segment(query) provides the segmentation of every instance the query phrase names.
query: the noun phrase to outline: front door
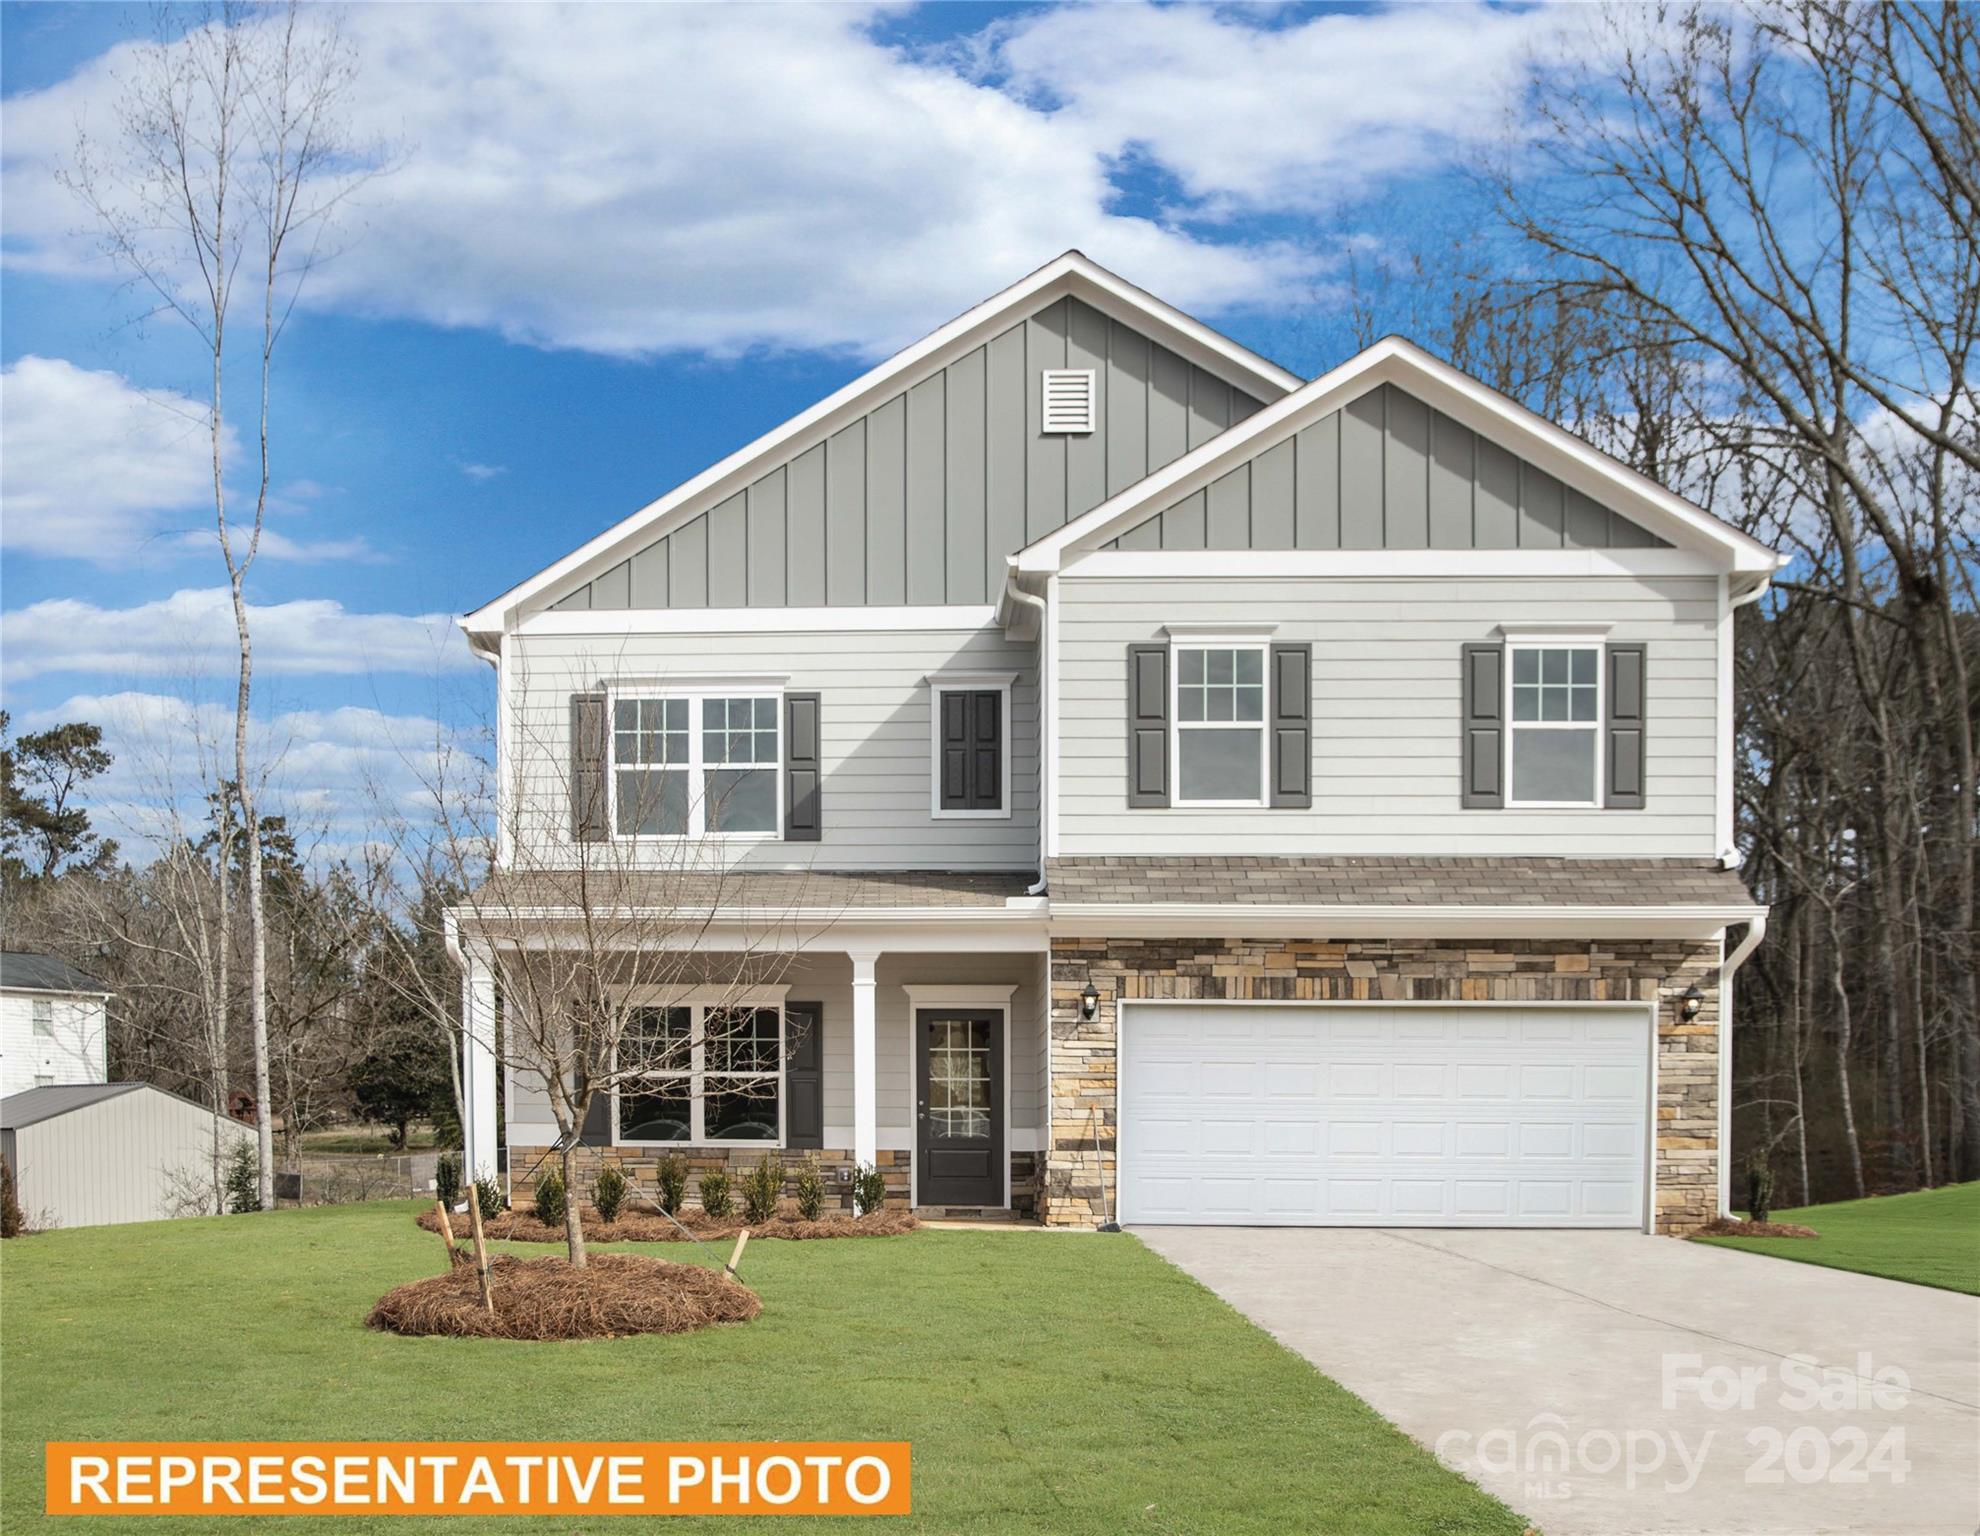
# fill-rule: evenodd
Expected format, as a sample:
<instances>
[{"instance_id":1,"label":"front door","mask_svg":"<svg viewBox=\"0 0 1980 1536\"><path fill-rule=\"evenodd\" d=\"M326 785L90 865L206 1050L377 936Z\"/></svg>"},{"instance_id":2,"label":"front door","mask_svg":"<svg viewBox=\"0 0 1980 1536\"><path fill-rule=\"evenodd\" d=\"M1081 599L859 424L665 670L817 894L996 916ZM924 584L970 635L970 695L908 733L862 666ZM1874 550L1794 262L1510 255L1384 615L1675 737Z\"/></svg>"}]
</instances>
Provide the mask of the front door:
<instances>
[{"instance_id":1,"label":"front door","mask_svg":"<svg viewBox=\"0 0 1980 1536\"><path fill-rule=\"evenodd\" d=\"M1004 1113L1001 1014L995 1010L921 1009L916 1014L918 1134L917 1145L917 1199L922 1205L996 1207L1003 1206Z\"/></svg>"}]
</instances>

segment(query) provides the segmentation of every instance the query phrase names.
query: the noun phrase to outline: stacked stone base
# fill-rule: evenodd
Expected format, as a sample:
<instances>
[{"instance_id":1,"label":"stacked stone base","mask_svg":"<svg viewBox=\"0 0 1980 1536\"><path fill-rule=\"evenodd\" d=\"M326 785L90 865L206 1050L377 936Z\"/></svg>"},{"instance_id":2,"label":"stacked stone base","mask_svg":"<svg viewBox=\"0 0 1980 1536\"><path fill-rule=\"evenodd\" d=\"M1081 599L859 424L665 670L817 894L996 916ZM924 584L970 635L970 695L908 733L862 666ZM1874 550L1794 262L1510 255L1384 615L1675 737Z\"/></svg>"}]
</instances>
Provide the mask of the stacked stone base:
<instances>
[{"instance_id":1,"label":"stacked stone base","mask_svg":"<svg viewBox=\"0 0 1980 1536\"><path fill-rule=\"evenodd\" d=\"M1050 1142L1039 1196L1040 1218L1050 1226L1093 1227L1117 1209L1117 1024L1119 1004L1140 999L1323 1001L1510 1002L1638 1001L1657 1004L1654 1224L1657 1231L1682 1236L1718 1216L1718 944L1683 940L1295 940L1275 939L1155 940L1071 938L1052 941ZM1681 1018L1681 997L1695 985L1704 999L1695 1020ZM1100 995L1094 1019L1082 1019L1080 994L1090 981Z\"/></svg>"},{"instance_id":2,"label":"stacked stone base","mask_svg":"<svg viewBox=\"0 0 1980 1536\"><path fill-rule=\"evenodd\" d=\"M602 1166L613 1164L647 1197L658 1196L658 1165L670 1155L681 1158L687 1166L686 1205L699 1208L698 1182L704 1174L720 1171L729 1175L732 1201L740 1203L739 1181L767 1157L779 1157L785 1165L785 1196L793 1194L792 1180L807 1160L818 1168L826 1184L825 1210L852 1212L852 1176L857 1164L850 1149L800 1150L745 1147L677 1147L640 1146L580 1147L576 1153L579 1194L588 1200L591 1183ZM534 1180L542 1170L560 1167L560 1159L543 1146L516 1146L509 1149L511 1203L521 1208L530 1202ZM880 1150L875 1161L886 1182L888 1208L906 1208L909 1200L910 1153L904 1151Z\"/></svg>"}]
</instances>

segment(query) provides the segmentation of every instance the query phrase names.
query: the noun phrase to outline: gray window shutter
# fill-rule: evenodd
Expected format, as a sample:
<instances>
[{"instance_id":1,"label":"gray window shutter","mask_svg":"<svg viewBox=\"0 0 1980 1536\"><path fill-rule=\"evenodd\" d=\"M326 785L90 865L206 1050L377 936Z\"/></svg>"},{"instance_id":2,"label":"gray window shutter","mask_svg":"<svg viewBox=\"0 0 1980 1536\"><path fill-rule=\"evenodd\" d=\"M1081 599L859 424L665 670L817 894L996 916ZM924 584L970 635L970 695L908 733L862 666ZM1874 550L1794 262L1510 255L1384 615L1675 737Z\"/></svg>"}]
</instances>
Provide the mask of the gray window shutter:
<instances>
[{"instance_id":1,"label":"gray window shutter","mask_svg":"<svg viewBox=\"0 0 1980 1536\"><path fill-rule=\"evenodd\" d=\"M1646 647L1640 645L1612 645L1607 648L1606 731L1606 807L1620 809L1642 809L1645 805Z\"/></svg>"},{"instance_id":2,"label":"gray window shutter","mask_svg":"<svg viewBox=\"0 0 1980 1536\"><path fill-rule=\"evenodd\" d=\"M796 1149L823 1149L822 1071L822 1005L814 1002L789 1002L784 1005L789 1054L785 1066L786 1109L786 1146Z\"/></svg>"},{"instance_id":3,"label":"gray window shutter","mask_svg":"<svg viewBox=\"0 0 1980 1536\"><path fill-rule=\"evenodd\" d=\"M941 770L940 805L943 810L999 810L1002 805L1001 693L997 690L951 690L938 690Z\"/></svg>"},{"instance_id":4,"label":"gray window shutter","mask_svg":"<svg viewBox=\"0 0 1980 1536\"><path fill-rule=\"evenodd\" d=\"M1470 643L1462 647L1462 806L1466 808L1503 808L1506 799L1503 781L1505 760L1504 723L1504 645L1499 643Z\"/></svg>"},{"instance_id":5,"label":"gray window shutter","mask_svg":"<svg viewBox=\"0 0 1980 1536\"><path fill-rule=\"evenodd\" d=\"M570 784L573 836L579 842L607 840L610 827L607 803L608 717L605 693L583 693L570 696Z\"/></svg>"},{"instance_id":6,"label":"gray window shutter","mask_svg":"<svg viewBox=\"0 0 1980 1536\"><path fill-rule=\"evenodd\" d=\"M1170 805L1169 762L1169 648L1162 644L1137 644L1128 646L1128 770L1127 803L1130 808L1158 808Z\"/></svg>"},{"instance_id":7,"label":"gray window shutter","mask_svg":"<svg viewBox=\"0 0 1980 1536\"><path fill-rule=\"evenodd\" d=\"M1284 808L1311 808L1312 705L1311 646L1302 644L1276 644L1270 647L1271 675L1271 777L1269 805Z\"/></svg>"},{"instance_id":8,"label":"gray window shutter","mask_svg":"<svg viewBox=\"0 0 1980 1536\"><path fill-rule=\"evenodd\" d=\"M820 693L788 693L784 696L785 726L786 799L783 837L788 841L819 841L822 837L822 770Z\"/></svg>"}]
</instances>

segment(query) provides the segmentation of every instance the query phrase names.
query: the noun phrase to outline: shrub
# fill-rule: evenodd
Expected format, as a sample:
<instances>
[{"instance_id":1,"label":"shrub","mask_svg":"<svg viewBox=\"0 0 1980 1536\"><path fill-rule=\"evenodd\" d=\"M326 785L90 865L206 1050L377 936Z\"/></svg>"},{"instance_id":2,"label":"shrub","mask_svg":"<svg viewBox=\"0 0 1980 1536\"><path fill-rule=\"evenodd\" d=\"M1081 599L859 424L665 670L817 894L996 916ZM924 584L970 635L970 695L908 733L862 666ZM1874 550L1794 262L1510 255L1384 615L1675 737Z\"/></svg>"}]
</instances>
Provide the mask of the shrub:
<instances>
[{"instance_id":1,"label":"shrub","mask_svg":"<svg viewBox=\"0 0 1980 1536\"><path fill-rule=\"evenodd\" d=\"M1747 1202L1749 1219L1755 1222L1766 1222L1770 1219L1773 1178L1770 1166L1763 1160L1757 1159L1748 1165L1747 1174L1748 1197Z\"/></svg>"},{"instance_id":2,"label":"shrub","mask_svg":"<svg viewBox=\"0 0 1980 1536\"><path fill-rule=\"evenodd\" d=\"M663 1211L670 1216L678 1215L685 1198L688 1171L684 1159L671 1154L660 1159L656 1169L659 1202Z\"/></svg>"},{"instance_id":3,"label":"shrub","mask_svg":"<svg viewBox=\"0 0 1980 1536\"><path fill-rule=\"evenodd\" d=\"M712 1171L703 1175L697 1183L703 1212L711 1218L720 1219L730 1214L731 1202L728 1174L721 1171Z\"/></svg>"},{"instance_id":4,"label":"shrub","mask_svg":"<svg viewBox=\"0 0 1980 1536\"><path fill-rule=\"evenodd\" d=\"M608 1225L616 1221L627 1195L627 1179L615 1164L606 1164L601 1169L594 1182L592 1196L593 1203L603 1221Z\"/></svg>"},{"instance_id":5,"label":"shrub","mask_svg":"<svg viewBox=\"0 0 1980 1536\"><path fill-rule=\"evenodd\" d=\"M483 1221L492 1221L501 1213L503 1201L499 1184L492 1176L475 1180L474 1189Z\"/></svg>"},{"instance_id":6,"label":"shrub","mask_svg":"<svg viewBox=\"0 0 1980 1536\"><path fill-rule=\"evenodd\" d=\"M776 1215L785 1179L785 1169L780 1159L772 1156L757 1165L742 1181L742 1193L745 1220L753 1226L769 1221Z\"/></svg>"},{"instance_id":7,"label":"shrub","mask_svg":"<svg viewBox=\"0 0 1980 1536\"><path fill-rule=\"evenodd\" d=\"M862 1165L855 1172L852 1189L856 1214L865 1215L882 1208L886 1198L886 1188L884 1176L875 1165Z\"/></svg>"},{"instance_id":8,"label":"shrub","mask_svg":"<svg viewBox=\"0 0 1980 1536\"><path fill-rule=\"evenodd\" d=\"M564 1223L567 1207L567 1193L561 1176L553 1170L547 1170L537 1180L534 1193L534 1211L537 1219L546 1225L555 1226Z\"/></svg>"},{"instance_id":9,"label":"shrub","mask_svg":"<svg viewBox=\"0 0 1980 1536\"><path fill-rule=\"evenodd\" d=\"M439 1201L451 1209L460 1199L462 1192L461 1166L459 1160L449 1153L438 1158L435 1173L435 1192Z\"/></svg>"},{"instance_id":10,"label":"shrub","mask_svg":"<svg viewBox=\"0 0 1980 1536\"><path fill-rule=\"evenodd\" d=\"M236 1214L260 1211L258 1150L253 1143L243 1138L237 1141L230 1156L225 1180L228 1211Z\"/></svg>"},{"instance_id":11,"label":"shrub","mask_svg":"<svg viewBox=\"0 0 1980 1536\"><path fill-rule=\"evenodd\" d=\"M794 1179L794 1195L799 1214L805 1221L816 1221L820 1217L826 1192L824 1181L816 1165L807 1161L798 1170Z\"/></svg>"},{"instance_id":12,"label":"shrub","mask_svg":"<svg viewBox=\"0 0 1980 1536\"><path fill-rule=\"evenodd\" d=\"M0 1159L0 1239L12 1238L20 1234L24 1226L23 1214L19 1206L12 1168L4 1159Z\"/></svg>"}]
</instances>

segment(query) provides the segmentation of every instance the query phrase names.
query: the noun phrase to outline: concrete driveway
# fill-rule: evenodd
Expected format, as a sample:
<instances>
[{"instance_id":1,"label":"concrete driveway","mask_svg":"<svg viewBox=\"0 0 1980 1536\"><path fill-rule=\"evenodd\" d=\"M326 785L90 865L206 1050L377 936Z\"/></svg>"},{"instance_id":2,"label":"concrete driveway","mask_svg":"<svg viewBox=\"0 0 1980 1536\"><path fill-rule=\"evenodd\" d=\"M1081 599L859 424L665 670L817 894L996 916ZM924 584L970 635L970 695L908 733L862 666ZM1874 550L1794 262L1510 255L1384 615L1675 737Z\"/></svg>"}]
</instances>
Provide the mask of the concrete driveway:
<instances>
[{"instance_id":1,"label":"concrete driveway","mask_svg":"<svg viewBox=\"0 0 1980 1536\"><path fill-rule=\"evenodd\" d=\"M1756 1533L1972 1536L1980 1522L1980 1299L1664 1238L1617 1232L1136 1228L1137 1236L1551 1536L1585 1533Z\"/></svg>"}]
</instances>

